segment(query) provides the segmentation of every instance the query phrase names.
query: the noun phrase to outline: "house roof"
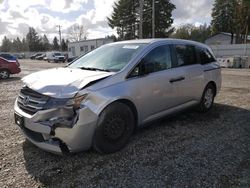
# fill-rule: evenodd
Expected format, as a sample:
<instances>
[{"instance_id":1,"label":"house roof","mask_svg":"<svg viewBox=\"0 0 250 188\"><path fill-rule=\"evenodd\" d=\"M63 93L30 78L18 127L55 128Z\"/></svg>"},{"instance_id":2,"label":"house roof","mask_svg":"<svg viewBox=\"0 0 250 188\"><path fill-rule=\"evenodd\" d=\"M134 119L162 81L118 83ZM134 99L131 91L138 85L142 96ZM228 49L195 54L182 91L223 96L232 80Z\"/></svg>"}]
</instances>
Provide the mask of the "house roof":
<instances>
[{"instance_id":1,"label":"house roof","mask_svg":"<svg viewBox=\"0 0 250 188\"><path fill-rule=\"evenodd\" d=\"M219 32L221 33L218 33L212 36L212 37L219 34L223 34L229 36L231 36L231 33L223 32ZM248 34L247 39L250 40L250 35L249 36ZM236 34L233 35L236 36Z\"/></svg>"}]
</instances>

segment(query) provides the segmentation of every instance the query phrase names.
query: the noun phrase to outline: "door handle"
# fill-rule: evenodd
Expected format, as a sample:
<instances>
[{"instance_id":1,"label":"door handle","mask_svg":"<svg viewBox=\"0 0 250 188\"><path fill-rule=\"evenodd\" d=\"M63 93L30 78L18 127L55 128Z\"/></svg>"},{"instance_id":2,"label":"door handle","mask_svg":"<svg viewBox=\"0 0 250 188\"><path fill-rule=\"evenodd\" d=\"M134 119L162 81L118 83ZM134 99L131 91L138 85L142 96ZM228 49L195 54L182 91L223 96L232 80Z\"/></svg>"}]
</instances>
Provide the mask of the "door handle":
<instances>
[{"instance_id":1,"label":"door handle","mask_svg":"<svg viewBox=\"0 0 250 188\"><path fill-rule=\"evenodd\" d=\"M186 79L184 78L186 77L180 76L182 77L174 78L170 79L169 82L171 83L178 82Z\"/></svg>"}]
</instances>

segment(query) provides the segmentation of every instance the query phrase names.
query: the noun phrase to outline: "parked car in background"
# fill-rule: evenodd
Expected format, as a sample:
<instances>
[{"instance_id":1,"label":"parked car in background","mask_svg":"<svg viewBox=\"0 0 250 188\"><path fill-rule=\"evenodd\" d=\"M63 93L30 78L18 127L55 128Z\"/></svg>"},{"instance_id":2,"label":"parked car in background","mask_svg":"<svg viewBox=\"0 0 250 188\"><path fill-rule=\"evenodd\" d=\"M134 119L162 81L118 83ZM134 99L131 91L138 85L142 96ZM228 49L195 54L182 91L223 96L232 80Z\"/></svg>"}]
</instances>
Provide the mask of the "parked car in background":
<instances>
[{"instance_id":1,"label":"parked car in background","mask_svg":"<svg viewBox=\"0 0 250 188\"><path fill-rule=\"evenodd\" d=\"M27 139L40 148L57 154L87 150L93 146L97 151L104 153L116 152L124 147L136 128L157 119L191 107L195 106L202 112L207 112L212 108L214 99L221 87L221 70L210 48L203 44L191 41L172 39L147 39L118 42L101 46L76 60L67 67L51 69L34 73L23 78L24 85L15 103L15 122L21 129Z\"/></svg>"},{"instance_id":2,"label":"parked car in background","mask_svg":"<svg viewBox=\"0 0 250 188\"><path fill-rule=\"evenodd\" d=\"M67 59L68 64L69 63L78 58L79 57L75 56L73 57L68 57Z\"/></svg>"},{"instance_id":3,"label":"parked car in background","mask_svg":"<svg viewBox=\"0 0 250 188\"><path fill-rule=\"evenodd\" d=\"M1 79L5 79L9 78L10 74L17 74L21 72L20 65L17 59L15 60L7 60L7 59L0 56L0 77Z\"/></svg>"},{"instance_id":4,"label":"parked car in background","mask_svg":"<svg viewBox=\"0 0 250 188\"><path fill-rule=\"evenodd\" d=\"M18 59L24 59L25 58L25 54L23 53L16 53L18 54L13 54L13 56L14 56Z\"/></svg>"},{"instance_id":5,"label":"parked car in background","mask_svg":"<svg viewBox=\"0 0 250 188\"><path fill-rule=\"evenodd\" d=\"M46 53L47 61L50 62L56 62L54 63L63 62L63 64L66 60L64 54L63 54L59 52L48 52Z\"/></svg>"},{"instance_id":6,"label":"parked car in background","mask_svg":"<svg viewBox=\"0 0 250 188\"><path fill-rule=\"evenodd\" d=\"M42 53L35 53L37 54L32 54L34 55L30 56L30 59L35 59L37 57L42 55Z\"/></svg>"},{"instance_id":7,"label":"parked car in background","mask_svg":"<svg viewBox=\"0 0 250 188\"><path fill-rule=\"evenodd\" d=\"M45 57L43 59L44 61L48 61L48 59L45 53Z\"/></svg>"},{"instance_id":8,"label":"parked car in background","mask_svg":"<svg viewBox=\"0 0 250 188\"><path fill-rule=\"evenodd\" d=\"M14 56L8 53L0 53L0 57L1 57L7 60L13 61L17 60L17 57Z\"/></svg>"},{"instance_id":9,"label":"parked car in background","mask_svg":"<svg viewBox=\"0 0 250 188\"><path fill-rule=\"evenodd\" d=\"M44 60L44 59L46 56L46 54L41 54L43 55L37 56L34 58L37 60Z\"/></svg>"}]
</instances>

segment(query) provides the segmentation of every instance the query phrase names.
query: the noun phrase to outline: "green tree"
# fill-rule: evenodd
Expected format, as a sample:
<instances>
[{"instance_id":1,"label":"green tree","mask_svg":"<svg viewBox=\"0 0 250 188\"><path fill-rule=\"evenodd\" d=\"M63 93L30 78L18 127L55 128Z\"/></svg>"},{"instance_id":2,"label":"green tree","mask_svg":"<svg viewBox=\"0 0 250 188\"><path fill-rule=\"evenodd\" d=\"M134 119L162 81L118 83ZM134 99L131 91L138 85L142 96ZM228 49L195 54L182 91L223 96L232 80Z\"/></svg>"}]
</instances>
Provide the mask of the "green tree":
<instances>
[{"instance_id":1,"label":"green tree","mask_svg":"<svg viewBox=\"0 0 250 188\"><path fill-rule=\"evenodd\" d=\"M12 41L11 43L10 39L8 39L5 35L2 41L1 51L6 52L10 52L12 47Z\"/></svg>"},{"instance_id":2,"label":"green tree","mask_svg":"<svg viewBox=\"0 0 250 188\"><path fill-rule=\"evenodd\" d=\"M68 49L68 44L66 43L64 37L62 40L62 45L61 43L62 47L62 51L67 51Z\"/></svg>"},{"instance_id":3,"label":"green tree","mask_svg":"<svg viewBox=\"0 0 250 188\"><path fill-rule=\"evenodd\" d=\"M238 43L242 43L242 42L246 41L247 37L249 33L250 23L250 0L239 0L238 3L238 5L236 11L236 17L235 19L237 23L236 26L236 39Z\"/></svg>"},{"instance_id":4,"label":"green tree","mask_svg":"<svg viewBox=\"0 0 250 188\"><path fill-rule=\"evenodd\" d=\"M40 46L41 41L40 36L39 38L38 34L32 26L31 28L30 26L29 31L26 36L26 40L28 44L29 50L32 51L37 51L41 50L41 44Z\"/></svg>"},{"instance_id":5,"label":"green tree","mask_svg":"<svg viewBox=\"0 0 250 188\"><path fill-rule=\"evenodd\" d=\"M191 40L198 41L198 42L202 42L204 43L206 39L212 36L212 31L211 26L207 26L207 24L203 24L205 25L201 25L198 27L193 27L193 29L191 31Z\"/></svg>"},{"instance_id":6,"label":"green tree","mask_svg":"<svg viewBox=\"0 0 250 188\"><path fill-rule=\"evenodd\" d=\"M114 35L108 35L104 37L107 39L112 39L115 43L117 41L117 37L113 34Z\"/></svg>"},{"instance_id":7,"label":"green tree","mask_svg":"<svg viewBox=\"0 0 250 188\"><path fill-rule=\"evenodd\" d=\"M187 24L178 28L171 36L171 37L176 38L183 39L192 40L200 42L205 42L206 39L212 35L211 28L212 27L205 25L207 24L201 25L197 27L191 24Z\"/></svg>"},{"instance_id":8,"label":"green tree","mask_svg":"<svg viewBox=\"0 0 250 188\"><path fill-rule=\"evenodd\" d=\"M22 41L22 51L25 52L29 50L28 44L25 38L23 38Z\"/></svg>"},{"instance_id":9,"label":"green tree","mask_svg":"<svg viewBox=\"0 0 250 188\"><path fill-rule=\"evenodd\" d=\"M57 37L54 37L53 42L53 50L59 50L59 46Z\"/></svg>"},{"instance_id":10,"label":"green tree","mask_svg":"<svg viewBox=\"0 0 250 188\"><path fill-rule=\"evenodd\" d=\"M190 40L191 38L191 31L192 31L194 26L190 24L185 24L187 25L184 25L180 27L177 29L176 30L171 36L173 38L183 39Z\"/></svg>"},{"instance_id":11,"label":"green tree","mask_svg":"<svg viewBox=\"0 0 250 188\"><path fill-rule=\"evenodd\" d=\"M172 31L173 33L173 28L171 28L172 24L173 24L172 11L176 8L174 4L173 4L168 0L155 0L155 37L158 38L162 38L169 37ZM152 36L152 0L144 0L143 27L143 38L151 38Z\"/></svg>"},{"instance_id":12,"label":"green tree","mask_svg":"<svg viewBox=\"0 0 250 188\"><path fill-rule=\"evenodd\" d=\"M223 32L227 32L231 33L231 43L233 43L234 39L234 35L236 43L242 43L246 37L246 36L249 32L248 27L249 29L250 23L250 0L215 0L214 6L212 12L212 23L211 21L213 33Z\"/></svg>"},{"instance_id":13,"label":"green tree","mask_svg":"<svg viewBox=\"0 0 250 188\"><path fill-rule=\"evenodd\" d=\"M21 52L22 50L22 43L19 37L17 37L17 38L13 40L12 45L12 50L11 51L17 52Z\"/></svg>"},{"instance_id":14,"label":"green tree","mask_svg":"<svg viewBox=\"0 0 250 188\"><path fill-rule=\"evenodd\" d=\"M119 0L114 3L113 10L111 17L108 17L108 23L111 28L116 29L118 36L118 40L121 40L138 38L138 34L139 14L139 0ZM168 0L155 0L155 37L168 37L173 30L171 26L173 22L172 16L172 12L176 7ZM152 0L144 0L143 11L143 38L147 38L152 37Z\"/></svg>"},{"instance_id":15,"label":"green tree","mask_svg":"<svg viewBox=\"0 0 250 188\"><path fill-rule=\"evenodd\" d=\"M42 38L42 42L43 50L46 51L50 50L51 46L49 41L45 33Z\"/></svg>"},{"instance_id":16,"label":"green tree","mask_svg":"<svg viewBox=\"0 0 250 188\"><path fill-rule=\"evenodd\" d=\"M116 28L118 36L118 40L130 39L137 38L138 36L138 28L137 30L138 19L136 13L136 7L139 7L138 0L118 0L120 1L114 3L113 10L113 12L110 18L108 16L108 23L111 28Z\"/></svg>"}]
</instances>

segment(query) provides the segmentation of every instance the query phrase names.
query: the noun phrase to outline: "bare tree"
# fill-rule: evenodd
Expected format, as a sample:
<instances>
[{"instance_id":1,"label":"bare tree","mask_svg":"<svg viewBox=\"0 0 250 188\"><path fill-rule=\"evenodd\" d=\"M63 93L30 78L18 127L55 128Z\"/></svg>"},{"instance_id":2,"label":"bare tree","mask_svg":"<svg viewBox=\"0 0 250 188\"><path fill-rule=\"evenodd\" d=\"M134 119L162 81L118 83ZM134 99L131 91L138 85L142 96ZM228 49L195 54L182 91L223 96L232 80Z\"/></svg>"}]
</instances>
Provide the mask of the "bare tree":
<instances>
[{"instance_id":1,"label":"bare tree","mask_svg":"<svg viewBox=\"0 0 250 188\"><path fill-rule=\"evenodd\" d=\"M86 27L83 25L75 24L71 26L68 30L68 35L69 35L68 37L71 42L75 42L83 40L86 40L87 38L88 33Z\"/></svg>"}]
</instances>

